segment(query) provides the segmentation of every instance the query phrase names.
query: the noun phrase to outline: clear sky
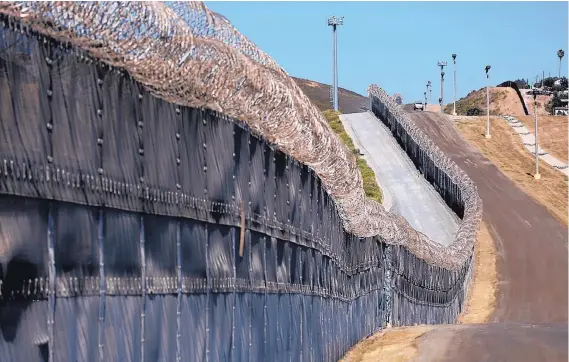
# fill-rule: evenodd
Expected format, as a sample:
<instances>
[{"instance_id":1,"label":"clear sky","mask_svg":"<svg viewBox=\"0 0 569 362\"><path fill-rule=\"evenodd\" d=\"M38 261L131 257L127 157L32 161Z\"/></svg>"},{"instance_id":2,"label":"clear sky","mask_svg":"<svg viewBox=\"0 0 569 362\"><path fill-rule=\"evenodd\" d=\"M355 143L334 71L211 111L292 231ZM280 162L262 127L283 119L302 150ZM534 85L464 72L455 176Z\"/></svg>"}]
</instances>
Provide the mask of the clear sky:
<instances>
[{"instance_id":1,"label":"clear sky","mask_svg":"<svg viewBox=\"0 0 569 362\"><path fill-rule=\"evenodd\" d=\"M567 76L568 42L568 2L307 2L209 2L205 4L211 9L227 17L237 29L275 59L290 75L329 84L332 76L332 30L326 23L327 16L344 16L344 24L338 31L338 50L339 86L364 94L369 84L376 83L390 93L400 92L406 102L422 100L428 79L433 83L433 104L440 94L440 71L436 64L438 60L446 60L450 66L445 69L445 103L452 101L452 53L457 53L457 98L465 96L469 91L485 86L484 66L491 64L490 84L527 77L533 82L538 74L557 75L559 62L556 53L559 48L567 52L562 65L562 75Z\"/></svg>"}]
</instances>

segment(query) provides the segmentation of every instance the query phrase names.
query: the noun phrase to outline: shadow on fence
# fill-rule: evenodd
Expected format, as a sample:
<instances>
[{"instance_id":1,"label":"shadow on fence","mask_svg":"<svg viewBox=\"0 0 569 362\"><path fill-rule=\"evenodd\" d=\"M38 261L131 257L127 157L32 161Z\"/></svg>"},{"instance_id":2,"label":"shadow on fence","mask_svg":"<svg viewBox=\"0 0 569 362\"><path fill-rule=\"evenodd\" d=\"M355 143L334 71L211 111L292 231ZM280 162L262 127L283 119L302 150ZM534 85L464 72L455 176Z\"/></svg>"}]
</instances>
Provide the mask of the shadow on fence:
<instances>
[{"instance_id":1,"label":"shadow on fence","mask_svg":"<svg viewBox=\"0 0 569 362\"><path fill-rule=\"evenodd\" d=\"M456 272L428 265L401 246L388 246L376 238L358 238L345 232L335 204L311 169L281 152L238 121L211 110L182 107L154 97L122 69L113 68L42 35L7 27L0 30L0 360L5 361L245 361L335 361L350 347L386 324L449 323L455 320L463 302L472 261ZM463 211L459 191L402 132L376 101L373 112L381 116L416 164L460 216Z\"/></svg>"}]
</instances>

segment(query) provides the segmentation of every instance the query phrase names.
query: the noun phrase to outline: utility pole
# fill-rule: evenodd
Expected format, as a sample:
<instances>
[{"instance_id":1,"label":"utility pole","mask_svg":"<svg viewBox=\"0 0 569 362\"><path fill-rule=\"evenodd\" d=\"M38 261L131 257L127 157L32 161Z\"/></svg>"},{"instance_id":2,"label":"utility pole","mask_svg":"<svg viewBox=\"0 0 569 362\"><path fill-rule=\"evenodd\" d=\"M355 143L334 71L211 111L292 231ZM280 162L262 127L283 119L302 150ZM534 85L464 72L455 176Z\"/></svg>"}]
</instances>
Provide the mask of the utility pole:
<instances>
[{"instance_id":1,"label":"utility pole","mask_svg":"<svg viewBox=\"0 0 569 362\"><path fill-rule=\"evenodd\" d=\"M457 88L456 81L456 54L452 54L452 57L454 65L454 91L453 110L453 115L455 116L457 115L456 110L456 92Z\"/></svg>"},{"instance_id":2,"label":"utility pole","mask_svg":"<svg viewBox=\"0 0 569 362\"><path fill-rule=\"evenodd\" d=\"M429 102L432 102L432 85L430 79L427 83L427 88L429 92Z\"/></svg>"},{"instance_id":3,"label":"utility pole","mask_svg":"<svg viewBox=\"0 0 569 362\"><path fill-rule=\"evenodd\" d=\"M333 32L333 80L332 84L333 94L332 99L333 97L333 102L334 110L338 112L338 80L337 57L338 53L337 48L337 26L343 25L343 21L344 17L338 17L334 16L327 19L328 26L332 26Z\"/></svg>"},{"instance_id":4,"label":"utility pole","mask_svg":"<svg viewBox=\"0 0 569 362\"><path fill-rule=\"evenodd\" d=\"M561 49L559 49L557 53L557 55L559 58L559 76L557 77L561 78L561 69L562 59L564 56L564 51Z\"/></svg>"},{"instance_id":5,"label":"utility pole","mask_svg":"<svg viewBox=\"0 0 569 362\"><path fill-rule=\"evenodd\" d=\"M534 178L538 180L541 178L539 171L539 167L538 138L538 119L537 112L536 99L537 93L534 88L532 93L533 97L534 105L534 126L535 142L534 146L535 160L535 171Z\"/></svg>"},{"instance_id":6,"label":"utility pole","mask_svg":"<svg viewBox=\"0 0 569 362\"><path fill-rule=\"evenodd\" d=\"M489 139L491 138L490 131L490 117L489 119L490 113L490 105L489 84L489 71L491 68L490 64L485 67L486 75L486 81L487 101L487 113L486 132L485 136L488 140Z\"/></svg>"},{"instance_id":7,"label":"utility pole","mask_svg":"<svg viewBox=\"0 0 569 362\"><path fill-rule=\"evenodd\" d=\"M441 113L445 112L444 111L443 107L444 101L444 74L445 74L443 70L444 67L447 66L447 62L445 61L440 61L436 64L441 67L441 95L440 99L441 109Z\"/></svg>"}]
</instances>

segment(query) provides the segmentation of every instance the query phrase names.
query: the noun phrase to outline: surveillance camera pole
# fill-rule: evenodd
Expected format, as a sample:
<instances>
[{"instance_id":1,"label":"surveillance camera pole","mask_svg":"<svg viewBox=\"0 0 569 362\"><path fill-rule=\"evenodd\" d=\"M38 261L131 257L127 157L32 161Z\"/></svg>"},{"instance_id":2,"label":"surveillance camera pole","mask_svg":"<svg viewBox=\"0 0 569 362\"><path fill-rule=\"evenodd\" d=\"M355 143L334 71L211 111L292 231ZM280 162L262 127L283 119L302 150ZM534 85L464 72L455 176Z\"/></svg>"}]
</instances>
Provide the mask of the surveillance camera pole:
<instances>
[{"instance_id":1,"label":"surveillance camera pole","mask_svg":"<svg viewBox=\"0 0 569 362\"><path fill-rule=\"evenodd\" d=\"M447 62L445 61L440 61L436 64L441 67L441 95L440 99L441 107L441 113L443 113L444 93L444 74L445 74L443 70L444 67L447 66Z\"/></svg>"},{"instance_id":2,"label":"surveillance camera pole","mask_svg":"<svg viewBox=\"0 0 569 362\"><path fill-rule=\"evenodd\" d=\"M535 160L535 171L534 178L538 180L542 177L541 176L539 172L539 168L538 137L538 123L537 110L536 101L537 93L534 88L532 93L533 97L534 105L534 124L535 142L534 146Z\"/></svg>"},{"instance_id":3,"label":"surveillance camera pole","mask_svg":"<svg viewBox=\"0 0 569 362\"><path fill-rule=\"evenodd\" d=\"M457 88L456 83L456 54L452 54L452 57L454 65L454 91L453 110L453 115L456 116L456 92Z\"/></svg>"},{"instance_id":4,"label":"surveillance camera pole","mask_svg":"<svg viewBox=\"0 0 569 362\"><path fill-rule=\"evenodd\" d=\"M429 81L427 82L427 86L429 93L429 102L432 102L432 88L431 81Z\"/></svg>"},{"instance_id":5,"label":"surveillance camera pole","mask_svg":"<svg viewBox=\"0 0 569 362\"><path fill-rule=\"evenodd\" d=\"M335 111L338 111L338 80L337 57L338 52L337 49L337 26L343 25L343 21L344 17L338 17L334 16L327 19L328 26L332 26L333 32L333 80L332 84L333 94L333 106Z\"/></svg>"},{"instance_id":6,"label":"surveillance camera pole","mask_svg":"<svg viewBox=\"0 0 569 362\"><path fill-rule=\"evenodd\" d=\"M489 139L491 138L490 131L490 117L489 119L490 113L490 106L489 85L488 86L489 79L489 71L491 68L490 64L485 67L486 75L486 81L487 101L487 113L486 132L485 136L488 140Z\"/></svg>"}]
</instances>

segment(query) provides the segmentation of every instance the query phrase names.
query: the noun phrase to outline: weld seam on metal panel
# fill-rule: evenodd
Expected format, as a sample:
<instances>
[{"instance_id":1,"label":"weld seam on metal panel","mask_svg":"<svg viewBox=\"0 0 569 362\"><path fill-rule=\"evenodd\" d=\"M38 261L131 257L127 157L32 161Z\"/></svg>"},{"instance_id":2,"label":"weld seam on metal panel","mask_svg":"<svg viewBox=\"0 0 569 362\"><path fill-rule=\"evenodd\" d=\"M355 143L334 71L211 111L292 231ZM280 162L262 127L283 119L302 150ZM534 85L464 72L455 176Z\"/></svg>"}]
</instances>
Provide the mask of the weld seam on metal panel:
<instances>
[{"instance_id":1,"label":"weld seam on metal panel","mask_svg":"<svg viewBox=\"0 0 569 362\"><path fill-rule=\"evenodd\" d=\"M235 360L235 321L236 299L237 299L236 292L236 278L237 280L236 273L236 237L235 235L236 231L234 227L232 227L231 230L232 257L231 259L232 263L232 289L231 293L233 298L232 314L231 325L232 323L231 340L232 347L231 354L231 361Z\"/></svg>"},{"instance_id":2,"label":"weld seam on metal panel","mask_svg":"<svg viewBox=\"0 0 569 362\"><path fill-rule=\"evenodd\" d=\"M182 294L182 259L181 236L181 227L180 220L178 220L176 226L176 237L177 277L177 294L176 317L176 360L181 362L181 347L180 343L181 331L181 316Z\"/></svg>"},{"instance_id":3,"label":"weld seam on metal panel","mask_svg":"<svg viewBox=\"0 0 569 362\"><path fill-rule=\"evenodd\" d=\"M98 330L98 343L99 361L104 362L104 325L106 305L106 279L105 274L104 251L104 212L101 207L98 214L98 226L97 230L99 266L99 297Z\"/></svg>"},{"instance_id":4,"label":"weld seam on metal panel","mask_svg":"<svg viewBox=\"0 0 569 362\"><path fill-rule=\"evenodd\" d=\"M303 361L303 321L305 313L304 308L304 298L299 298L300 302L300 307L301 311L300 316L300 329L299 333L300 343L299 352L300 350L300 356L299 361ZM297 266L296 264L297 270L298 274L299 272L300 278L300 283L302 286L302 274L303 270L302 265L302 252L298 252L297 254L299 262Z\"/></svg>"},{"instance_id":5,"label":"weld seam on metal panel","mask_svg":"<svg viewBox=\"0 0 569 362\"><path fill-rule=\"evenodd\" d=\"M263 329L263 343L264 345L263 350L263 354L266 361L269 357L268 354L267 337L268 313L267 309L268 295L265 287L264 297L263 320L264 324ZM266 258L267 238L265 234L262 238L263 242L263 270L265 285L267 280L267 262Z\"/></svg>"},{"instance_id":6,"label":"weld seam on metal panel","mask_svg":"<svg viewBox=\"0 0 569 362\"><path fill-rule=\"evenodd\" d=\"M205 318L206 338L205 342L206 354L205 358L206 362L209 362L209 355L210 351L209 349L210 345L209 326L210 312L209 314L210 308L210 301L211 293L210 295L211 285L209 265L209 235L208 224L204 224L205 234L205 253L206 275L206 282L207 286L206 295L206 309L205 314L206 314Z\"/></svg>"},{"instance_id":7,"label":"weld seam on metal panel","mask_svg":"<svg viewBox=\"0 0 569 362\"><path fill-rule=\"evenodd\" d=\"M55 344L54 333L55 303L55 285L56 275L54 245L54 223L51 204L50 203L48 213L48 220L47 241L48 247L49 269L49 284L48 291L49 309L47 318L48 338L49 343L48 345L49 353L48 358L49 362L54 362L54 348Z\"/></svg>"},{"instance_id":8,"label":"weld seam on metal panel","mask_svg":"<svg viewBox=\"0 0 569 362\"><path fill-rule=\"evenodd\" d=\"M140 346L141 361L145 362L145 321L147 305L147 274L146 265L145 242L145 235L144 216L140 215L140 228L139 243L139 247L141 262L141 286L142 290L141 301L142 302L140 318L141 333Z\"/></svg>"}]
</instances>

